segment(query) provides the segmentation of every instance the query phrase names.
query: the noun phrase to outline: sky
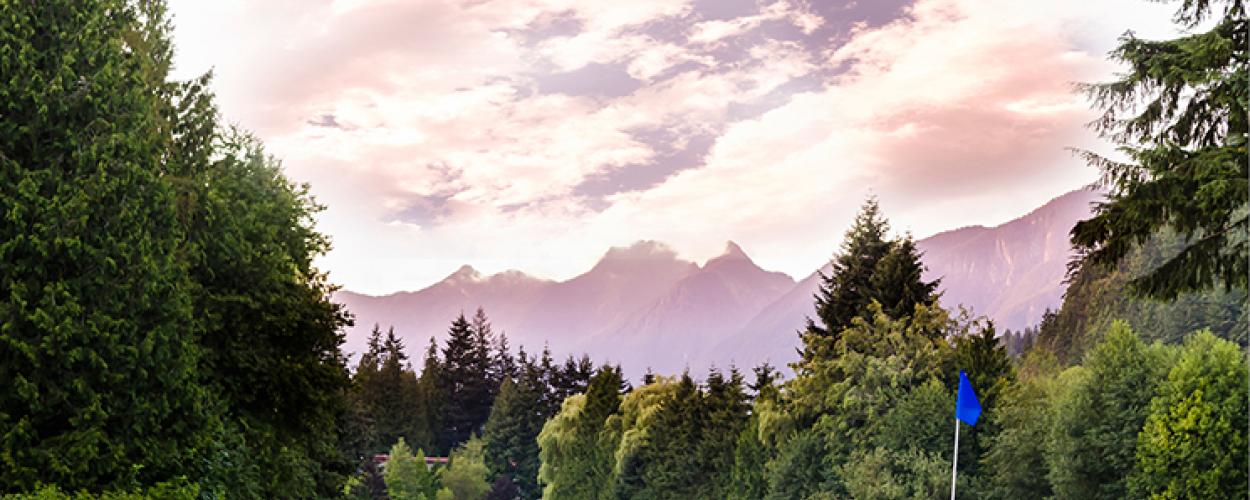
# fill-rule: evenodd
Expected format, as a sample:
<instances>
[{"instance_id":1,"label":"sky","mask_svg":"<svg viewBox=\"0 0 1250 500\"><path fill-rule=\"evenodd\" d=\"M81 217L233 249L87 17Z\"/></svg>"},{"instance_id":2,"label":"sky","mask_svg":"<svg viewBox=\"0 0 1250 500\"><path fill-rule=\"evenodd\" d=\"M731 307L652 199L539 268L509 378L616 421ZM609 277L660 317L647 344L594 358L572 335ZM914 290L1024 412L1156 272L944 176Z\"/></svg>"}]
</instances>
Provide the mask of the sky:
<instances>
[{"instance_id":1,"label":"sky","mask_svg":"<svg viewBox=\"0 0 1250 500\"><path fill-rule=\"evenodd\" d=\"M760 266L802 278L830 259L863 199L876 195L895 230L921 237L967 225L997 225L1093 181L1098 174L1066 148L1111 149L1084 126L1095 116L1085 98L1073 92L1072 83L1110 80L1118 69L1105 56L1126 29L1148 38L1173 37L1172 5L1136 0L999 0L602 0L217 0L172 0L176 78L190 78L211 70L222 117L257 134L293 180L307 183L325 209L316 221L335 248L316 262L348 290L372 294L421 289L468 264L487 274L515 268L543 278L566 279L589 269L608 248L647 239L665 242L685 258L701 262L722 252L728 239L739 243Z\"/></svg>"}]
</instances>

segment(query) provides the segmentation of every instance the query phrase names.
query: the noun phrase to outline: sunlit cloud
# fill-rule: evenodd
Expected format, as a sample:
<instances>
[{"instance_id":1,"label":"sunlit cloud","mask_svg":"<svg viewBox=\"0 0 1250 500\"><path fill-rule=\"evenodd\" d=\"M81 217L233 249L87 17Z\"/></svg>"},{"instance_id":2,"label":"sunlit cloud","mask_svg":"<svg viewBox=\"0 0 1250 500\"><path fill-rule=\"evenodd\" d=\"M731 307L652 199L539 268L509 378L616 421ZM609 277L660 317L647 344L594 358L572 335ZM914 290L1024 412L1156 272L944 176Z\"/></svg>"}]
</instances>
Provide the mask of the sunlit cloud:
<instances>
[{"instance_id":1,"label":"sunlit cloud","mask_svg":"<svg viewBox=\"0 0 1250 500\"><path fill-rule=\"evenodd\" d=\"M308 182L327 209L318 222L334 239L335 250L319 263L350 289L375 293L423 287L467 263L487 272L516 268L544 277L565 278L585 269L608 247L648 238L667 242L687 258L708 259L733 238L766 267L802 277L827 259L864 195L877 194L898 228L922 236L961 225L1000 223L1093 179L1093 171L1065 153L1065 146L1099 146L1083 123L1091 118L1086 100L1072 93L1072 82L1105 79L1115 70L1103 56L1124 29L1165 36L1170 6L1133 1L1020 3L983 0L920 0L908 5L891 2L589 2L562 0L421 1L173 2L178 76L189 77L212 68L224 117L257 132L296 180Z\"/></svg>"}]
</instances>

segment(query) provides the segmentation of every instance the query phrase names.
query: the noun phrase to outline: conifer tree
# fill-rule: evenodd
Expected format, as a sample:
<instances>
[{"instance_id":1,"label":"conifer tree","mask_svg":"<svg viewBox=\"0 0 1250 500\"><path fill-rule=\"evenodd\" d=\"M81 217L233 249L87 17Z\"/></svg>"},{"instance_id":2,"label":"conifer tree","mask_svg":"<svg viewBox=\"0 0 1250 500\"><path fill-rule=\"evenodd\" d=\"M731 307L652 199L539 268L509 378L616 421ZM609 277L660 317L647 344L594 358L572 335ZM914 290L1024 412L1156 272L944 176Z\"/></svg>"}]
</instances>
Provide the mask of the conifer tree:
<instances>
[{"instance_id":1,"label":"conifer tree","mask_svg":"<svg viewBox=\"0 0 1250 500\"><path fill-rule=\"evenodd\" d=\"M200 383L198 373L200 353L193 330L191 284L182 256L184 232L177 219L174 193L161 172L170 141L163 122L165 81L172 57L162 3L48 1L7 3L0 18L0 61L0 185L0 291L0 422L0 483L7 489L33 489L36 482L58 484L70 490L148 485L185 475L197 481L210 473L200 467L220 462L214 435L219 412Z\"/></svg>"},{"instance_id":2,"label":"conifer tree","mask_svg":"<svg viewBox=\"0 0 1250 500\"><path fill-rule=\"evenodd\" d=\"M442 447L443 441L440 434L444 428L443 421L447 400L442 372L442 364L439 358L438 346L435 339L431 337L424 357L422 371L416 382L414 399L420 402L416 418L414 443L418 443L422 449L429 449L434 454L444 454L447 449Z\"/></svg>"},{"instance_id":3,"label":"conifer tree","mask_svg":"<svg viewBox=\"0 0 1250 500\"><path fill-rule=\"evenodd\" d=\"M489 329L489 322L480 323L475 327L461 313L449 328L449 335L444 345L440 373L442 392L446 402L442 418L443 430L438 436L441 449L450 449L468 440L471 435L480 433L489 415L495 389L491 387ZM479 314L479 318L484 318L484 314Z\"/></svg>"},{"instance_id":4,"label":"conifer tree","mask_svg":"<svg viewBox=\"0 0 1250 500\"><path fill-rule=\"evenodd\" d=\"M699 498L699 492L707 486L704 482L702 456L698 451L707 420L703 393L687 372L677 382L672 395L660 408L652 424L653 428L648 441L638 456L642 464L640 474L645 486L636 496L646 498Z\"/></svg>"},{"instance_id":5,"label":"conifer tree","mask_svg":"<svg viewBox=\"0 0 1250 500\"><path fill-rule=\"evenodd\" d=\"M925 282L922 276L924 267L920 260L921 256L910 234L891 243L889 251L877 264L870 279L872 298L881 304L884 312L891 317L900 318L912 315L917 304L931 305L937 300L937 290L940 280Z\"/></svg>"},{"instance_id":6,"label":"conifer tree","mask_svg":"<svg viewBox=\"0 0 1250 500\"><path fill-rule=\"evenodd\" d=\"M700 469L708 478L698 490L698 498L720 500L727 497L732 488L732 478L735 462L735 452L749 416L748 398L743 386L743 377L736 368L731 368L728 380L716 369L711 370L706 380L706 396L702 399L706 416L697 449L700 461Z\"/></svg>"},{"instance_id":7,"label":"conifer tree","mask_svg":"<svg viewBox=\"0 0 1250 500\"><path fill-rule=\"evenodd\" d=\"M491 415L486 424L483 439L486 462L492 473L500 477L507 476L522 498L537 499L541 492L537 487L537 477L539 466L539 452L537 437L546 418L538 411L543 388L538 386L539 381L532 370L514 383L509 379L504 380L492 408Z\"/></svg>"},{"instance_id":8,"label":"conifer tree","mask_svg":"<svg viewBox=\"0 0 1250 500\"><path fill-rule=\"evenodd\" d=\"M1128 161L1118 161L1085 151L1087 161L1103 170L1102 185L1111 191L1106 202L1098 205L1093 218L1077 224L1072 231L1073 242L1088 254L1088 262L1109 269L1164 229L1183 235L1185 247L1156 268L1130 282L1134 291L1146 296L1171 299L1183 292L1221 287L1246 288L1250 267L1250 244L1247 240L1250 191L1250 168L1247 163L1247 108L1250 104L1250 64L1247 16L1244 1L1186 0L1173 18L1188 34L1172 40L1150 41L1126 33L1110 57L1128 67L1118 81L1083 86L1104 114L1092 124L1105 137L1115 142ZM1210 30L1195 33L1210 19Z\"/></svg>"},{"instance_id":9,"label":"conifer tree","mask_svg":"<svg viewBox=\"0 0 1250 500\"><path fill-rule=\"evenodd\" d=\"M889 226L875 199L870 198L864 205L844 239L841 253L833 260L830 274L821 273L821 284L815 296L816 319L808 319L802 352L803 361L810 361L814 355L811 341L818 338L829 338L836 342L842 331L852 326L856 317L871 317L872 313L869 308L874 302L880 304L886 314L894 318L910 317L917 305L930 306L936 302L938 281L926 282L922 279L923 266L919 261L920 256L910 237L894 240L886 240Z\"/></svg>"}]
</instances>

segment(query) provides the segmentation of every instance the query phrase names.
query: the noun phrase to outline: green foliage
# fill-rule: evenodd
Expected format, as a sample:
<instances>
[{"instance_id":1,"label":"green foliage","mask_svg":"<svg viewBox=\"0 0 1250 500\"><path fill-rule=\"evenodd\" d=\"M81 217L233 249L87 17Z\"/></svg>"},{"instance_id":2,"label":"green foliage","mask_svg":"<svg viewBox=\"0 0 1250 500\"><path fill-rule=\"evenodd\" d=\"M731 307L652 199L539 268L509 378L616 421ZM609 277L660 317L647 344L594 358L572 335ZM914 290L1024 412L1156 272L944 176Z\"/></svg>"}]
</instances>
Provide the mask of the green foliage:
<instances>
[{"instance_id":1,"label":"green foliage","mask_svg":"<svg viewBox=\"0 0 1250 500\"><path fill-rule=\"evenodd\" d=\"M759 418L753 415L743 427L739 434L733 455L734 462L729 478L729 485L725 494L725 499L736 500L751 500L764 498L768 494L767 486L766 468L769 451L759 437Z\"/></svg>"},{"instance_id":2,"label":"green foliage","mask_svg":"<svg viewBox=\"0 0 1250 500\"><path fill-rule=\"evenodd\" d=\"M68 493L55 486L42 486L32 493L24 494L9 494L2 497L6 500L146 500L150 499L169 500L194 500L200 498L200 489L197 485L188 484L183 480L167 482L162 482L145 489L136 489L128 491L108 491L98 494L94 494L83 491Z\"/></svg>"},{"instance_id":3,"label":"green foliage","mask_svg":"<svg viewBox=\"0 0 1250 500\"><path fill-rule=\"evenodd\" d=\"M542 465L539 471L539 481L544 484L543 499L579 499L598 498L607 492L613 470L613 443L602 436L607 419L619 410L621 403L620 391L622 380L619 368L603 366L593 377L585 394L571 396L565 400L560 412L545 424L538 438Z\"/></svg>"},{"instance_id":4,"label":"green foliage","mask_svg":"<svg viewBox=\"0 0 1250 500\"><path fill-rule=\"evenodd\" d=\"M480 434L489 414L498 384L492 380L492 358L490 347L493 341L489 324L480 308L471 324L462 313L451 325L443 351L443 356L440 368L441 395L445 398L442 415L442 427L437 435L440 450L449 449L468 440L471 435Z\"/></svg>"},{"instance_id":5,"label":"green foliage","mask_svg":"<svg viewBox=\"0 0 1250 500\"><path fill-rule=\"evenodd\" d=\"M875 301L889 316L897 318L910 316L916 305L932 305L937 299L936 290L939 282L924 282L921 278L923 267L919 260L919 254L910 236L896 240L885 240L889 227L875 199L868 199L844 238L841 253L833 260L830 275L821 274L821 283L816 295L816 315L819 323L810 319L804 337L803 360L810 360L814 354L809 339L824 337L836 337L845 329L851 327L855 318L870 315L869 308Z\"/></svg>"},{"instance_id":6,"label":"green foliage","mask_svg":"<svg viewBox=\"0 0 1250 500\"><path fill-rule=\"evenodd\" d=\"M1034 350L1023 363L1021 380L1003 392L1001 403L984 418L1001 431L992 439L982 459L981 468L987 475L984 493L987 498L1005 499L1044 498L1053 495L1046 473L1047 469L1044 446L1054 418L1055 393L1081 370L1070 370L1066 379L1057 379L1053 359L1045 359L1046 353Z\"/></svg>"},{"instance_id":7,"label":"green foliage","mask_svg":"<svg viewBox=\"0 0 1250 500\"><path fill-rule=\"evenodd\" d=\"M487 479L489 471L485 463L485 458L482 441L474 436L451 453L449 466L441 471L440 478L443 488L438 491L436 498L441 499L445 498L463 500L480 500L492 489Z\"/></svg>"},{"instance_id":8,"label":"green foliage","mask_svg":"<svg viewBox=\"0 0 1250 500\"><path fill-rule=\"evenodd\" d=\"M425 454L419 449L414 456L412 451L401 436L392 447L383 474L385 480L387 495L393 500L429 500L434 498L439 488L439 483L438 479L425 462Z\"/></svg>"},{"instance_id":9,"label":"green foliage","mask_svg":"<svg viewBox=\"0 0 1250 500\"><path fill-rule=\"evenodd\" d=\"M1247 297L1244 289L1224 290L1219 289L1182 293L1169 301L1135 297L1124 292L1132 278L1146 273L1160 265L1183 248L1184 242L1173 233L1165 231L1133 249L1112 270L1082 261L1071 279L1060 311L1045 316L1039 328L1038 343L1056 353L1063 362L1075 363L1117 319L1125 320L1147 342L1159 341L1177 345L1190 333L1204 328L1212 330L1217 336L1234 341L1243 347L1247 345L1247 333L1250 329L1250 310L1246 309Z\"/></svg>"},{"instance_id":10,"label":"green foliage","mask_svg":"<svg viewBox=\"0 0 1250 500\"><path fill-rule=\"evenodd\" d=\"M226 407L260 472L253 478L262 485L261 495L323 496L338 490L350 462L339 452L337 430L346 409L342 400L350 382L338 348L342 341L341 328L350 323L341 306L328 300L334 288L312 264L313 258L329 250L328 240L312 228L312 216L321 209L308 195L308 187L288 182L276 161L266 156L257 140L234 131L197 137L192 134L212 132L203 123L178 136L176 154L191 161L179 169L176 186L179 198L179 214L189 240L186 249L194 285L196 327L202 348L201 372ZM178 99L185 110L190 102L206 98L193 86ZM213 159L195 157L203 147L212 147ZM205 101L201 107L211 111L211 103Z\"/></svg>"},{"instance_id":11,"label":"green foliage","mask_svg":"<svg viewBox=\"0 0 1250 500\"><path fill-rule=\"evenodd\" d=\"M1134 467L1137 436L1146 419L1148 405L1161 378L1168 368L1169 357L1161 347L1148 349L1124 322L1116 322L1086 359L1082 376L1075 379L1056 403L1056 414L1046 447L1048 474L1055 496L1063 498L1124 498L1127 494L1127 477Z\"/></svg>"},{"instance_id":12,"label":"green foliage","mask_svg":"<svg viewBox=\"0 0 1250 500\"><path fill-rule=\"evenodd\" d=\"M182 255L185 250L173 192L163 170L172 139L163 117L168 105L164 92L171 54L162 3L48 1L6 3L0 19L0 202L0 351L0 469L0 489L29 491L42 481L70 490L130 489L186 476L198 478L212 473L201 468L220 461L220 412L196 374L201 352L193 335L191 283Z\"/></svg>"},{"instance_id":13,"label":"green foliage","mask_svg":"<svg viewBox=\"0 0 1250 500\"><path fill-rule=\"evenodd\" d=\"M526 373L515 383L505 377L494 403L491 415L487 422L483 438L488 465L494 474L509 477L523 498L534 499L539 497L541 492L537 485L539 462L539 450L537 437L542 428L544 416L539 410L543 387L540 380L535 376L536 370L526 369Z\"/></svg>"},{"instance_id":14,"label":"green foliage","mask_svg":"<svg viewBox=\"0 0 1250 500\"><path fill-rule=\"evenodd\" d=\"M827 484L833 475L833 469L826 459L828 452L825 439L814 430L804 429L783 443L776 456L768 465L768 500L783 500L807 498L811 495L828 488Z\"/></svg>"},{"instance_id":15,"label":"green foliage","mask_svg":"<svg viewBox=\"0 0 1250 500\"><path fill-rule=\"evenodd\" d=\"M1099 206L1094 217L1077 225L1072 232L1073 242L1088 252L1088 262L1109 269L1165 228L1180 234L1185 246L1159 265L1131 281L1132 289L1143 295L1171 299L1184 292L1222 287L1246 288L1250 267L1250 244L1247 240L1250 184L1247 156L1247 108L1250 104L1249 33L1244 1L1214 2L1203 0L1183 2L1175 17L1187 31L1199 28L1204 20L1215 15L1214 25L1206 32L1190 32L1178 39L1155 41L1139 39L1130 32L1123 36L1111 58L1128 66L1118 81L1084 86L1104 113L1093 124L1098 131L1116 143L1128 162L1120 162L1087 152L1085 156L1103 171L1102 183L1112 190L1108 200Z\"/></svg>"},{"instance_id":16,"label":"green foliage","mask_svg":"<svg viewBox=\"0 0 1250 500\"><path fill-rule=\"evenodd\" d=\"M851 498L868 499L890 499L943 498L950 493L950 460L938 454L915 449L900 452L881 448L866 450L857 450L839 474L845 478L846 489ZM960 481L960 486L966 486L969 476L964 474ZM961 497L973 498L964 493Z\"/></svg>"},{"instance_id":17,"label":"green foliage","mask_svg":"<svg viewBox=\"0 0 1250 500\"><path fill-rule=\"evenodd\" d=\"M1149 415L1138 440L1136 449L1137 469L1132 478L1132 496L1140 498L1241 498L1247 495L1247 414L1247 394L1250 390L1245 355L1235 344L1217 338L1209 332L1200 332L1187 340L1178 361L1169 373L1158 394L1151 403Z\"/></svg>"}]
</instances>

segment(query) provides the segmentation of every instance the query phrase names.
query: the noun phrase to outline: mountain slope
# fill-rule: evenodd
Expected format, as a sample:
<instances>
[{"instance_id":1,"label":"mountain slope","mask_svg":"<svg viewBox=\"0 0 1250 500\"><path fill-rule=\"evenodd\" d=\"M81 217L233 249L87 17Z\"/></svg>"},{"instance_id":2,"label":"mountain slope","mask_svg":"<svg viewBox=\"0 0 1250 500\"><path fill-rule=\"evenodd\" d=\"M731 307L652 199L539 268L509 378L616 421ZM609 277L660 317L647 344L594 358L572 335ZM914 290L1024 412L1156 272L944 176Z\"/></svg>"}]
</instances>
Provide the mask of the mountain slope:
<instances>
[{"instance_id":1,"label":"mountain slope","mask_svg":"<svg viewBox=\"0 0 1250 500\"><path fill-rule=\"evenodd\" d=\"M723 254L710 260L703 266L680 281L666 294L648 306L636 311L615 327L591 338L583 346L588 352L617 352L611 358L634 371L648 366L660 373L675 373L685 368L695 355L718 343L721 332L734 331L765 307L794 287L794 280L782 273L765 271L756 265L736 243L729 242Z\"/></svg>"},{"instance_id":2,"label":"mountain slope","mask_svg":"<svg viewBox=\"0 0 1250 500\"><path fill-rule=\"evenodd\" d=\"M335 296L357 316L357 325L348 332L347 352L359 353L373 324L393 325L414 353L433 335L441 339L454 315L484 306L499 331L506 331L513 346L525 345L532 354L548 341L556 355L586 352L598 359L619 362L634 376L649 366L661 373L675 373L687 367L698 372L710 365L749 367L766 360L779 367L796 359L797 333L813 310L813 296L820 282L816 272L796 283L788 276L759 268L737 245L729 242L724 253L701 266L682 259L661 243L645 240L628 247L610 249L590 271L564 282L541 280L513 270L485 278L467 265L436 284L419 291L373 297L342 291ZM1090 204L1100 196L1090 191L1073 191L1024 216L993 228L974 226L943 232L916 242L927 268L925 279L942 278L943 306L963 305L994 320L999 328L1017 330L1037 322L1045 309L1059 307L1067 262L1071 255L1067 234L1073 225L1090 214Z\"/></svg>"},{"instance_id":3,"label":"mountain slope","mask_svg":"<svg viewBox=\"0 0 1250 500\"><path fill-rule=\"evenodd\" d=\"M1102 196L1094 191L1077 190L1059 197L1024 216L995 227L971 226L940 233L916 242L926 266L925 280L941 279L942 304L946 307L964 306L995 321L997 328L1019 330L1037 323L1046 309L1057 309L1062 300L1067 261L1073 256L1067 235L1075 223L1091 215L1091 204ZM798 331L803 328L806 318L814 313L813 296L819 285L819 275L813 273L747 323L741 330L728 336L703 357L706 361L732 359L743 365L767 361L779 367L796 359L795 350L799 345Z\"/></svg>"}]
</instances>

